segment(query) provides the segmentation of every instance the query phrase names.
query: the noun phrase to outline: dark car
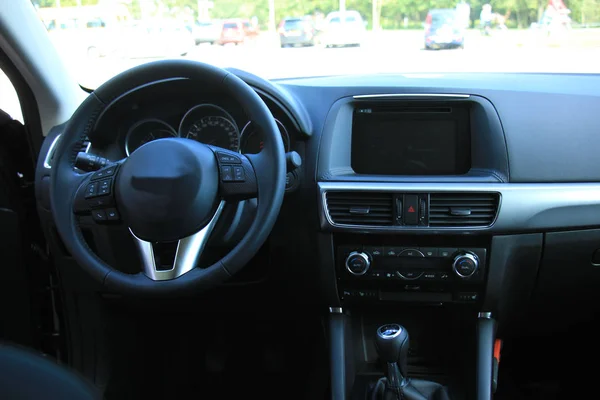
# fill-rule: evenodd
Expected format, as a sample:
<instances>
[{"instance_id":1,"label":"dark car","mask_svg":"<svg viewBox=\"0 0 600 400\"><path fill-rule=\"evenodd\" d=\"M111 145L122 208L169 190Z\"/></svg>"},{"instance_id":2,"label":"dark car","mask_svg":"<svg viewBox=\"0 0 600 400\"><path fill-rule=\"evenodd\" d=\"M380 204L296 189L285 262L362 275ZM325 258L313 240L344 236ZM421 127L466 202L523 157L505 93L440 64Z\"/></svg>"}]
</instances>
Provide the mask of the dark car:
<instances>
[{"instance_id":1,"label":"dark car","mask_svg":"<svg viewBox=\"0 0 600 400\"><path fill-rule=\"evenodd\" d=\"M464 48L464 28L457 21L456 9L433 9L428 12L425 23L425 49L460 48Z\"/></svg>"},{"instance_id":2,"label":"dark car","mask_svg":"<svg viewBox=\"0 0 600 400\"><path fill-rule=\"evenodd\" d=\"M317 39L318 33L312 20L309 18L294 17L296 18L287 18L281 21L278 31L280 39L281 47L294 46L311 46L317 44L318 38Z\"/></svg>"}]
</instances>

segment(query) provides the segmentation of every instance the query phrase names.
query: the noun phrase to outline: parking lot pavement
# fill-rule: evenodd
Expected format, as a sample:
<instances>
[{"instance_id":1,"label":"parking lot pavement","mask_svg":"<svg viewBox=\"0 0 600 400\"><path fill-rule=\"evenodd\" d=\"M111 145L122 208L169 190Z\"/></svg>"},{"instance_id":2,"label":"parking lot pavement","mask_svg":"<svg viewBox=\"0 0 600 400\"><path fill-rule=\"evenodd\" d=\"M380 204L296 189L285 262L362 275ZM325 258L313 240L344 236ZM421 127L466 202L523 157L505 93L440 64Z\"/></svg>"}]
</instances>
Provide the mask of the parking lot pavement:
<instances>
[{"instance_id":1,"label":"parking lot pavement","mask_svg":"<svg viewBox=\"0 0 600 400\"><path fill-rule=\"evenodd\" d=\"M528 31L513 31L499 32L491 37L484 37L477 31L469 31L465 40L465 49L430 51L423 50L423 35L421 31L400 31L371 34L362 47L334 48L313 47L291 48L280 48L276 37L262 36L257 42L240 46L222 46L198 45L183 58L201 61L223 67L234 67L268 78L277 78L373 73L501 72L566 72L587 73L598 72L597 63L592 62L600 57L600 46L594 42L590 45L580 47L581 37L573 37L571 41L554 45ZM141 58L133 59L107 57L95 59L71 56L69 64L83 86L96 87L112 76L135 65L154 60ZM584 39L593 34L598 35L599 31L585 33ZM581 36L580 32L572 31Z\"/></svg>"}]
</instances>

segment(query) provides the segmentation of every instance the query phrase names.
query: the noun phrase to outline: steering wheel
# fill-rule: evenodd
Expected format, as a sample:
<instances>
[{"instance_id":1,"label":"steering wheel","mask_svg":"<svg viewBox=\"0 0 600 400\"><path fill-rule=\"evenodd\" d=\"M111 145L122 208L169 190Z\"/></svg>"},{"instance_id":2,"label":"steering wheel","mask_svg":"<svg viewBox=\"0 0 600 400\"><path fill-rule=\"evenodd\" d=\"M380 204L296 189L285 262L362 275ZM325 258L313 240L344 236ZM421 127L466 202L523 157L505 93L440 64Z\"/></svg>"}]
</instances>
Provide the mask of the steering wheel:
<instances>
[{"instance_id":1,"label":"steering wheel","mask_svg":"<svg viewBox=\"0 0 600 400\"><path fill-rule=\"evenodd\" d=\"M274 118L265 104L252 88L236 76L220 68L189 60L166 60L141 65L117 75L90 94L74 113L63 132L54 157L50 187L50 195L55 224L59 234L76 262L108 290L128 294L164 294L202 291L220 284L240 270L257 253L273 228L283 200L286 168L283 142ZM265 145L259 154L244 155L184 138L169 138L146 143L128 157L94 172L83 173L74 167L76 145L91 131L108 105L135 89L153 82L182 77L201 85L217 85L217 90L237 101L263 136ZM129 228L139 251L143 270L136 274L123 273L107 264L92 251L85 241L78 223L78 214L90 214L100 210L109 218L122 220ZM250 198L258 198L255 219L239 243L223 258L209 267L198 268L198 261L227 201L237 201ZM172 265L165 266L156 260L154 245L163 243L177 243L177 250Z\"/></svg>"}]
</instances>

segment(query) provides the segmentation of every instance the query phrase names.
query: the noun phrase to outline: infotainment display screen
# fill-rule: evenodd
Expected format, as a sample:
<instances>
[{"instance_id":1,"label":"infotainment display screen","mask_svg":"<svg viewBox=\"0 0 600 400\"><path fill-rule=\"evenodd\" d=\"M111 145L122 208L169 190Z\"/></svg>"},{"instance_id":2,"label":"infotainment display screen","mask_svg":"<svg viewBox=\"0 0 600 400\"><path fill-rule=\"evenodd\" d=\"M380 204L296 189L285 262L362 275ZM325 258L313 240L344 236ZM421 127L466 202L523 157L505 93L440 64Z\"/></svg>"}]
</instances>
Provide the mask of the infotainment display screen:
<instances>
[{"instance_id":1,"label":"infotainment display screen","mask_svg":"<svg viewBox=\"0 0 600 400\"><path fill-rule=\"evenodd\" d=\"M351 164L354 171L359 174L403 175L458 175L466 173L470 168L470 147L469 114L468 108L459 106L429 107L371 106L373 107L355 107L353 118Z\"/></svg>"}]
</instances>

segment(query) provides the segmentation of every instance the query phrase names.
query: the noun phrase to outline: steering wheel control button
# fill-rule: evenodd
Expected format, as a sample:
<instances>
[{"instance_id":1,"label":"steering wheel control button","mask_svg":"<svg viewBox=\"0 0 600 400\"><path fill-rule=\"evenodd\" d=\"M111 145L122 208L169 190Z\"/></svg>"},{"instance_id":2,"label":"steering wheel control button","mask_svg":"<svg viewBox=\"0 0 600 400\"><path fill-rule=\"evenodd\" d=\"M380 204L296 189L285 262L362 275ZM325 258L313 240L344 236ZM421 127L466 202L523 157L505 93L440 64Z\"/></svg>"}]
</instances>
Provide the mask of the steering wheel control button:
<instances>
[{"instance_id":1,"label":"steering wheel control button","mask_svg":"<svg viewBox=\"0 0 600 400\"><path fill-rule=\"evenodd\" d=\"M370 267L370 260L368 255L362 252L353 252L348 255L345 264L346 268L349 273L356 276L361 276L367 273Z\"/></svg>"},{"instance_id":2,"label":"steering wheel control button","mask_svg":"<svg viewBox=\"0 0 600 400\"><path fill-rule=\"evenodd\" d=\"M401 257L424 257L424 254L420 251L416 249L406 249L402 251L401 251L398 256Z\"/></svg>"},{"instance_id":3,"label":"steering wheel control button","mask_svg":"<svg viewBox=\"0 0 600 400\"><path fill-rule=\"evenodd\" d=\"M458 277L464 279L468 278L475 274L479 266L479 261L476 255L471 253L462 253L457 255L454 259L453 266L453 270Z\"/></svg>"},{"instance_id":4,"label":"steering wheel control button","mask_svg":"<svg viewBox=\"0 0 600 400\"><path fill-rule=\"evenodd\" d=\"M228 164L240 164L242 163L240 158L233 155L221 152L217 152L217 155L219 163Z\"/></svg>"},{"instance_id":5,"label":"steering wheel control button","mask_svg":"<svg viewBox=\"0 0 600 400\"><path fill-rule=\"evenodd\" d=\"M115 165L111 165L113 166L106 167L98 171L93 174L91 180L94 181L113 176L115 174L117 166Z\"/></svg>"},{"instance_id":6,"label":"steering wheel control button","mask_svg":"<svg viewBox=\"0 0 600 400\"><path fill-rule=\"evenodd\" d=\"M92 218L97 222L103 222L107 221L107 215L105 210L102 209L92 210Z\"/></svg>"},{"instance_id":7,"label":"steering wheel control button","mask_svg":"<svg viewBox=\"0 0 600 400\"><path fill-rule=\"evenodd\" d=\"M403 205L403 216L405 225L418 225L419 209L419 200L418 195L405 195Z\"/></svg>"},{"instance_id":8,"label":"steering wheel control button","mask_svg":"<svg viewBox=\"0 0 600 400\"><path fill-rule=\"evenodd\" d=\"M90 199L87 200L87 204L88 204L90 208L105 208L113 205L114 203L113 201L113 197L107 196L103 196L101 197L97 197Z\"/></svg>"},{"instance_id":9,"label":"steering wheel control button","mask_svg":"<svg viewBox=\"0 0 600 400\"><path fill-rule=\"evenodd\" d=\"M221 166L221 180L224 182L233 182L234 180L233 174L233 170L232 166Z\"/></svg>"},{"instance_id":10,"label":"steering wheel control button","mask_svg":"<svg viewBox=\"0 0 600 400\"><path fill-rule=\"evenodd\" d=\"M85 198L88 199L93 197L96 196L98 189L98 184L94 182L93 182L89 184L88 184L86 188L85 194Z\"/></svg>"},{"instance_id":11,"label":"steering wheel control button","mask_svg":"<svg viewBox=\"0 0 600 400\"><path fill-rule=\"evenodd\" d=\"M97 193L99 196L108 195L111 193L111 186L112 180L109 178L98 182L100 183L99 184L98 191Z\"/></svg>"},{"instance_id":12,"label":"steering wheel control button","mask_svg":"<svg viewBox=\"0 0 600 400\"><path fill-rule=\"evenodd\" d=\"M119 215L116 209L114 208L109 208L105 211L108 222L109 221L118 221L119 219Z\"/></svg>"},{"instance_id":13,"label":"steering wheel control button","mask_svg":"<svg viewBox=\"0 0 600 400\"><path fill-rule=\"evenodd\" d=\"M243 167L239 166L233 166L233 169L234 181L239 182L244 182L245 180L245 175Z\"/></svg>"}]
</instances>

